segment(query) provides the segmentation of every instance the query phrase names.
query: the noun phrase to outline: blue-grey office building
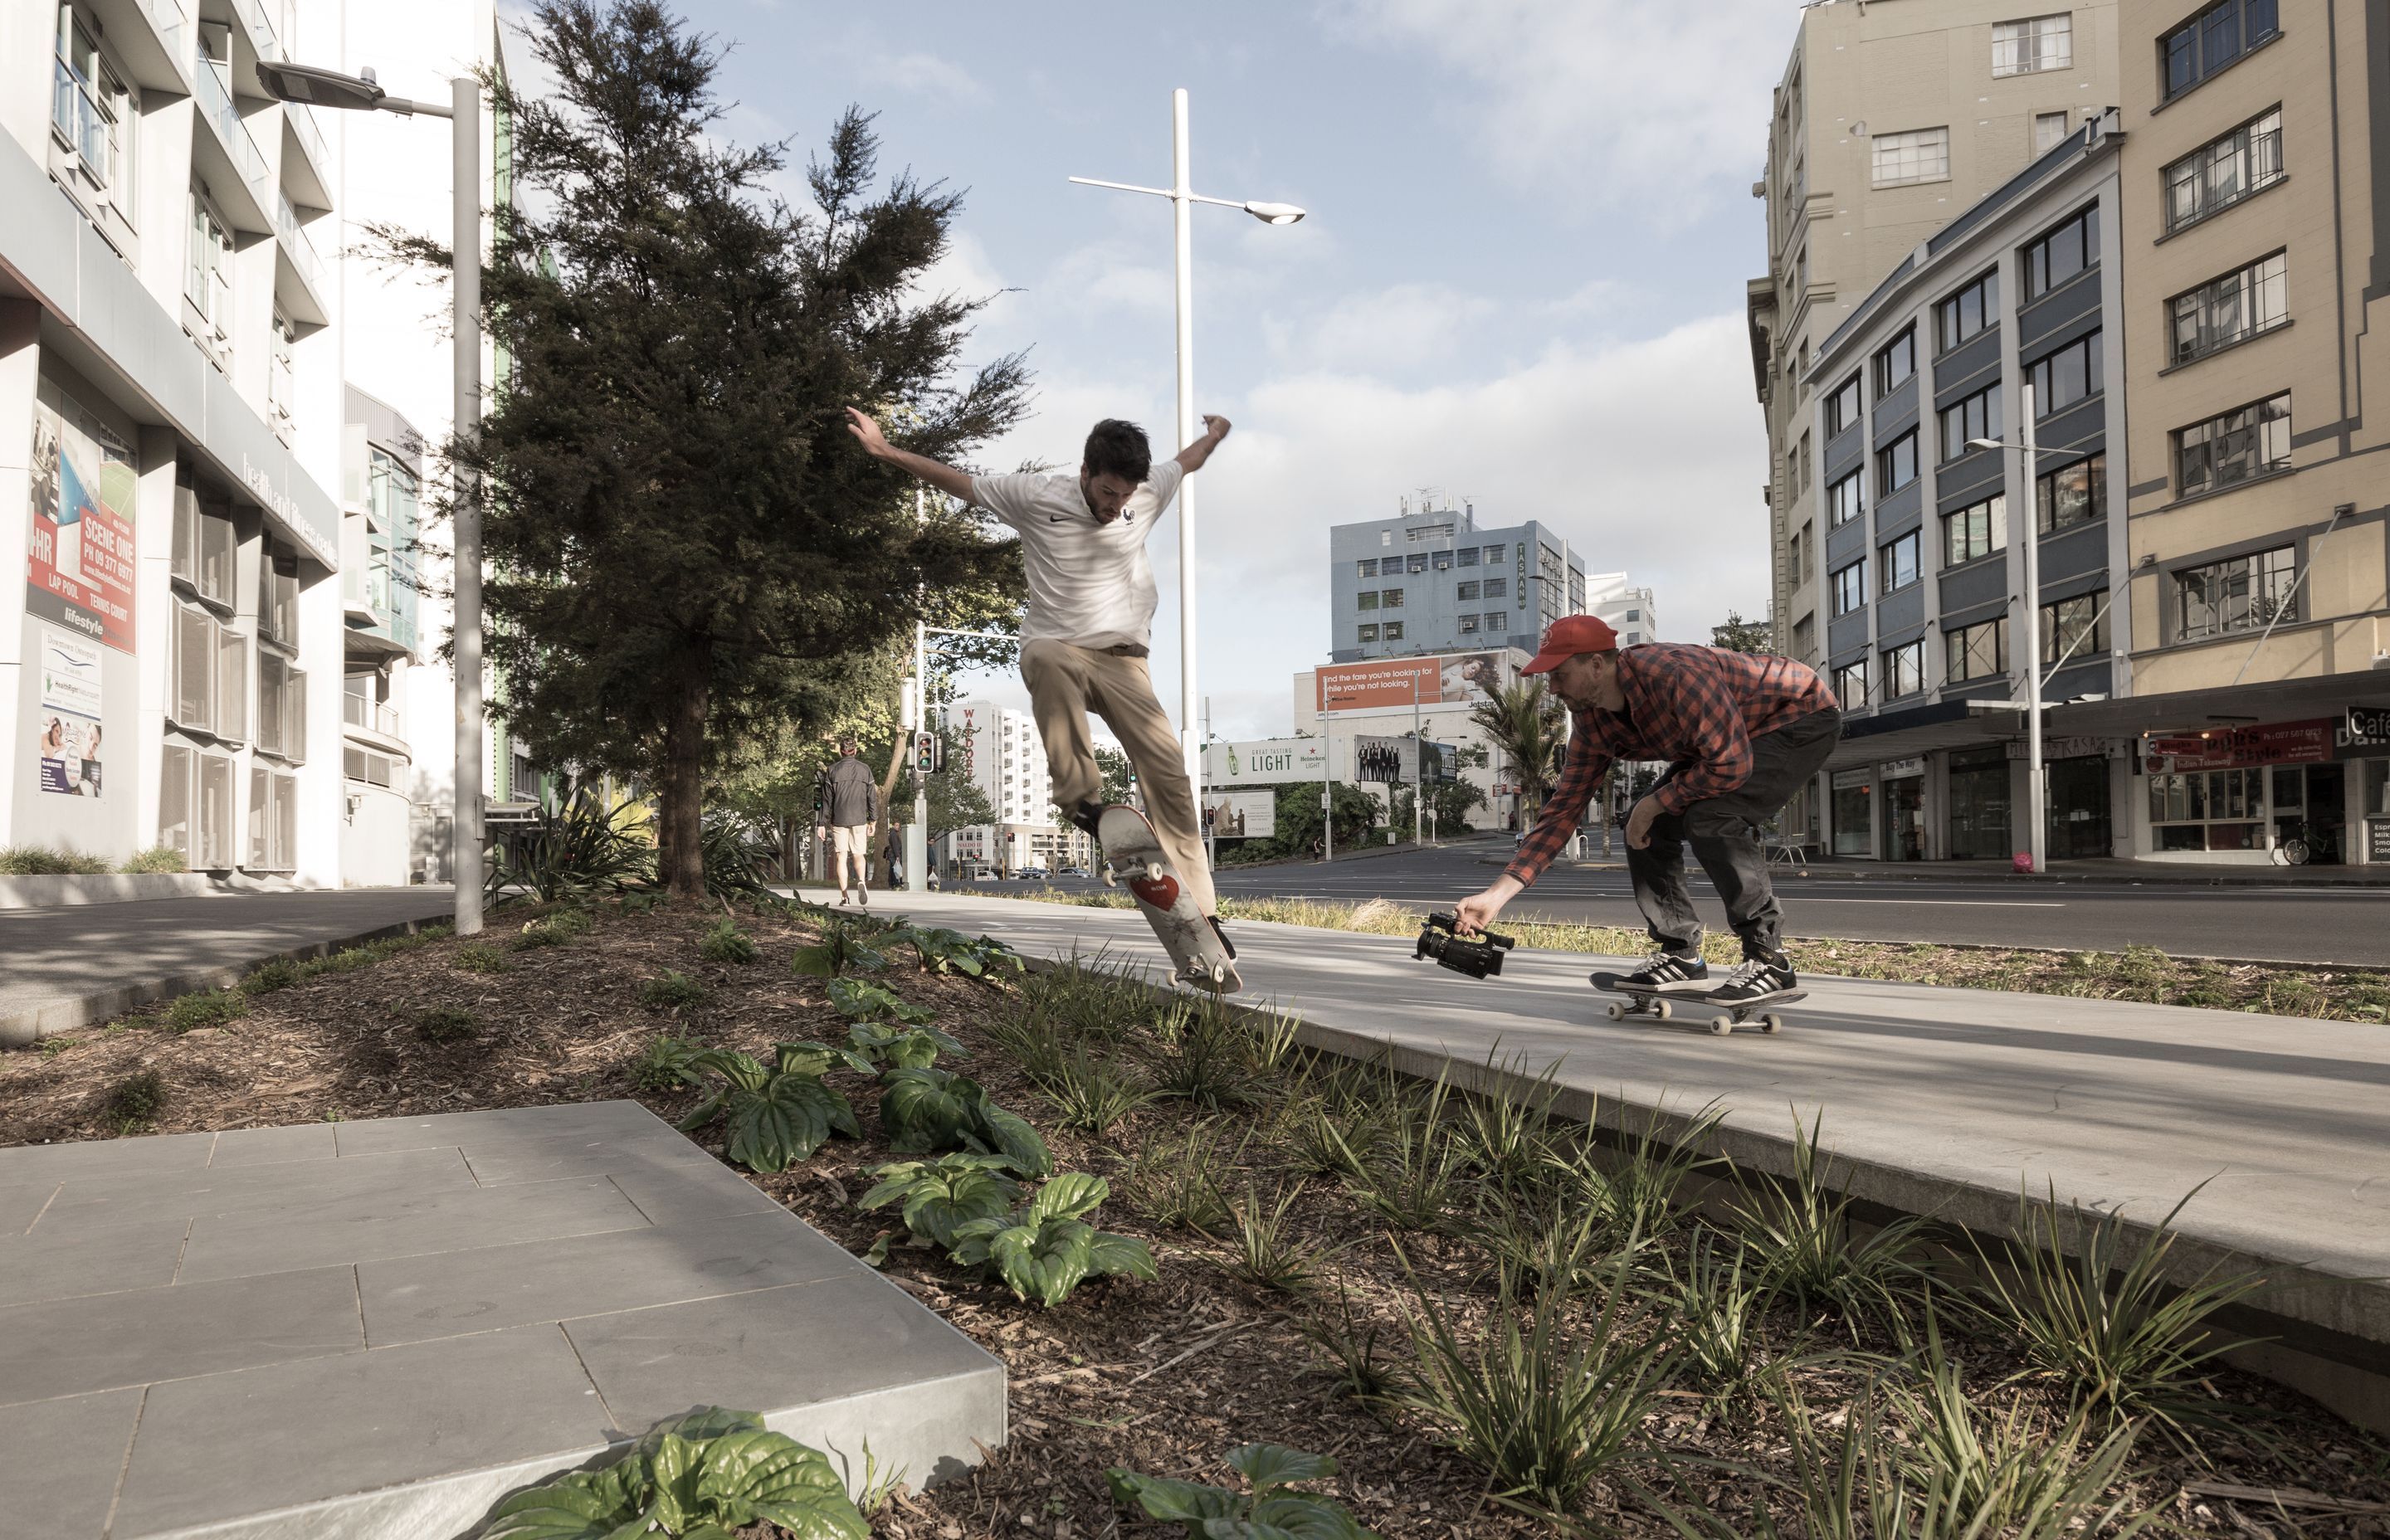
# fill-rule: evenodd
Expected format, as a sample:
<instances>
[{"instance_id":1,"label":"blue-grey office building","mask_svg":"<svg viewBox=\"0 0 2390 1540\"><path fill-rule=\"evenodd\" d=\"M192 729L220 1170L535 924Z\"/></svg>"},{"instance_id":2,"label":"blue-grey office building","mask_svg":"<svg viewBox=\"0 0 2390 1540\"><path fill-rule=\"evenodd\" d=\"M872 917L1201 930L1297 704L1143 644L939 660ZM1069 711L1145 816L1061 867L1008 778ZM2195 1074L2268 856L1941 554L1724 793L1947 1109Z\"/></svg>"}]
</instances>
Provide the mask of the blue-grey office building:
<instances>
[{"instance_id":1,"label":"blue-grey office building","mask_svg":"<svg viewBox=\"0 0 2390 1540\"><path fill-rule=\"evenodd\" d=\"M1533 653L1550 622L1586 609L1586 575L1582 560L1552 528L1536 520L1498 528L1478 528L1470 504L1457 508L1407 510L1394 518L1330 527L1332 628L1330 653L1335 662L1508 646Z\"/></svg>"},{"instance_id":2,"label":"blue-grey office building","mask_svg":"<svg viewBox=\"0 0 2390 1540\"><path fill-rule=\"evenodd\" d=\"M1838 855L1888 859L2007 858L2025 846L2024 712L2038 658L2046 703L2127 694L2124 531L2109 495L2126 481L2115 121L2095 118L1922 243L1825 340L1806 376L1814 400L1816 524L1792 533L1788 556L1797 571L1816 563L1823 615L1795 618L1803 643L1823 626L1822 663L1846 712L1845 735L1819 785L1784 820ZM2130 841L2129 766L2119 743L2048 740L2048 853L2054 858L2112 855ZM2026 486L2021 453L1968 446L1976 439L2022 443L2025 386L2036 401L2038 594L2024 593Z\"/></svg>"}]
</instances>

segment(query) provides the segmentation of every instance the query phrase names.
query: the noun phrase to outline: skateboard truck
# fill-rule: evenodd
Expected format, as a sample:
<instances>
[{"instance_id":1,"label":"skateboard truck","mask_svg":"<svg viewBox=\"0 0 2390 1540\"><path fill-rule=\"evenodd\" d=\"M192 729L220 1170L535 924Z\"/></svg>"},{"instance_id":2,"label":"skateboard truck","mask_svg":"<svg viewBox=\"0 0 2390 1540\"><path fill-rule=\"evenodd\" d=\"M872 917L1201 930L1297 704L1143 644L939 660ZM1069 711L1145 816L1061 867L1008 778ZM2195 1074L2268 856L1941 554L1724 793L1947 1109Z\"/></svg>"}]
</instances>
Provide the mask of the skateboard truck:
<instances>
[{"instance_id":1,"label":"skateboard truck","mask_svg":"<svg viewBox=\"0 0 2390 1540\"><path fill-rule=\"evenodd\" d=\"M1679 1005L1695 1016L1704 1009L1711 1013L1705 1024L1712 1034L1724 1035L1755 1020L1763 1034L1777 1034L1783 1029L1783 1019L1777 1011L1762 1008L1803 997L1799 991L1746 1005L1721 1005L1697 995L1672 997L1660 992L1615 988L1612 992L1627 996L1625 1001L1614 999L1604 1003L1604 1014L1610 1020L1619 1021L1637 1015L1647 1015L1657 1020L1669 1020Z\"/></svg>"}]
</instances>

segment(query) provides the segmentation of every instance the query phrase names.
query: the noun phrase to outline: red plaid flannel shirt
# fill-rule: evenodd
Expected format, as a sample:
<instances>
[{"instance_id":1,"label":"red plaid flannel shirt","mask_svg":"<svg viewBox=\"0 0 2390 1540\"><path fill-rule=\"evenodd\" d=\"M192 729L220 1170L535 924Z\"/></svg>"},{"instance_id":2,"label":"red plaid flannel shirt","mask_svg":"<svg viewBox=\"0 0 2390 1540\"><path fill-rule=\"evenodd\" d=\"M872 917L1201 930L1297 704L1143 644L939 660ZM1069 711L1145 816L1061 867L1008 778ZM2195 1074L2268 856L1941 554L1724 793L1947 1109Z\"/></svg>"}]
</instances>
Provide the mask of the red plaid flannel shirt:
<instances>
[{"instance_id":1,"label":"red plaid flannel shirt","mask_svg":"<svg viewBox=\"0 0 2390 1540\"><path fill-rule=\"evenodd\" d=\"M1652 794L1664 811L1677 814L1693 802L1730 792L1749 776L1753 764L1751 740L1814 712L1838 706L1833 694L1813 670L1793 660L1685 644L1650 644L1622 650L1618 671L1629 710L1624 715L1598 709L1575 712L1564 771L1505 874L1531 885L1569 841L1610 764L1617 759L1667 761L1679 771Z\"/></svg>"}]
</instances>

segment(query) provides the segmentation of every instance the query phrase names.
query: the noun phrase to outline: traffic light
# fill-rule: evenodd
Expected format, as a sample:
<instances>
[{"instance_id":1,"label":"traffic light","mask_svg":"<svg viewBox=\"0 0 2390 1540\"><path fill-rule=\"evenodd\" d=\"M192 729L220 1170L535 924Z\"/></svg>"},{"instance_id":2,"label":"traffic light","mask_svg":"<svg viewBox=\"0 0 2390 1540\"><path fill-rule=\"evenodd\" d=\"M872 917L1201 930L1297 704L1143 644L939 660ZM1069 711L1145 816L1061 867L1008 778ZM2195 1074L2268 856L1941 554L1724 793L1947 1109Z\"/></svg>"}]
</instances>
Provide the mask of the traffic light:
<instances>
[{"instance_id":1,"label":"traffic light","mask_svg":"<svg viewBox=\"0 0 2390 1540\"><path fill-rule=\"evenodd\" d=\"M923 730L915 734L915 766L918 774L924 776L934 774L943 769L944 755L942 738L935 731Z\"/></svg>"}]
</instances>

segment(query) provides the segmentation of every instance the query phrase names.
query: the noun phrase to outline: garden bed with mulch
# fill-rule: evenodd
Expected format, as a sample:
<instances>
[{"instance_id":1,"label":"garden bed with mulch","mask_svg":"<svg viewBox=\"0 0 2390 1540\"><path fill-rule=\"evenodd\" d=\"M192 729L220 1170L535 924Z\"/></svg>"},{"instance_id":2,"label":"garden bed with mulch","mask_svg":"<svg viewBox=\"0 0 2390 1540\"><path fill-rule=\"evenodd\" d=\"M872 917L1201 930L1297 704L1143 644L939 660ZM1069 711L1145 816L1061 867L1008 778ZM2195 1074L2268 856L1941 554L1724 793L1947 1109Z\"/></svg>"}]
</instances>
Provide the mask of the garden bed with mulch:
<instances>
[{"instance_id":1,"label":"garden bed with mulch","mask_svg":"<svg viewBox=\"0 0 2390 1540\"><path fill-rule=\"evenodd\" d=\"M787 1170L749 1178L857 1254L884 1247L886 1273L1006 1362L1013 1441L970 1476L880 1506L873 1532L898 1539L1169 1534L1119 1507L1108 1468L1232 1484L1223 1455L1259 1441L1334 1457L1338 1473L1317 1486L1389 1540L1516 1535L1959 1535L1989 1505L2011 1517L1980 1534L2121 1534L2139 1515L2177 1534L2357 1536L2390 1533L2390 1453L2290 1392L2198 1359L2157 1294L2111 1300L2109 1346L2098 1348L2054 1268L2018 1267L2007 1304L1964 1288L1932 1236L1867 1231L1840 1209L1825 1155L1807 1184L1758 1184L1697 1219L1672 1197L1732 1174L1660 1147L1590 1148L1574 1129L1306 1053L1285 1030L1092 969L931 971L917 947L854 927L827 966L818 911L739 911L754 961L719 960L721 910L604 903L480 938L391 942L318 965L273 965L250 987L0 1056L0 1143L95 1138L631 1097L677 1121L705 1098L703 1050L738 1050L769 1064L777 1043L847 1044L858 995L790 968L796 957L892 990L957 1044L935 1058L1034 1127L1059 1173L1089 1172L1110 1185L1087 1223L1150 1246L1158 1277L1088 1277L1050 1308L913 1238L895 1206L862 1207L892 1149L879 1077L842 1063L820 1078L852 1106L861 1137L834 1136ZM726 1123L693 1136L724 1154Z\"/></svg>"}]
</instances>

